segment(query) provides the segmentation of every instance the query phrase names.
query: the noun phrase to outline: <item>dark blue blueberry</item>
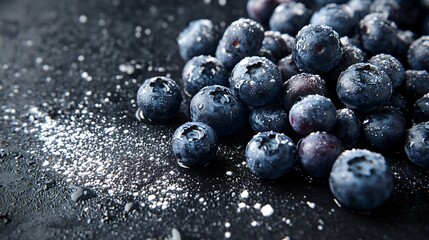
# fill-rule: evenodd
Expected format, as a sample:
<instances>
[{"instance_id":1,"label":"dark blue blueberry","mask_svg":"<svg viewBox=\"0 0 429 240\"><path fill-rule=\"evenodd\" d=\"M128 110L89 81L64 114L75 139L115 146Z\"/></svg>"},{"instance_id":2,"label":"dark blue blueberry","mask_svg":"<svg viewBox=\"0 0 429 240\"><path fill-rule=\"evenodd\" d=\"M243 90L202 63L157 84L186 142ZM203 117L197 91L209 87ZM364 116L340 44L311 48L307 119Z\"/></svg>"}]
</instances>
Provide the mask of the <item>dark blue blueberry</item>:
<instances>
[{"instance_id":1,"label":"dark blue blueberry","mask_svg":"<svg viewBox=\"0 0 429 240\"><path fill-rule=\"evenodd\" d=\"M281 35L287 46L288 51L289 55L292 51L295 40L296 39L292 36L286 33L284 33Z\"/></svg>"},{"instance_id":2,"label":"dark blue blueberry","mask_svg":"<svg viewBox=\"0 0 429 240\"><path fill-rule=\"evenodd\" d=\"M313 14L310 20L310 24L324 24L331 27L341 36L347 35L353 31L357 24L358 20L355 16L352 10L348 5L344 4L336 5L338 4L333 4L335 3L326 5Z\"/></svg>"},{"instance_id":3,"label":"dark blue blueberry","mask_svg":"<svg viewBox=\"0 0 429 240\"><path fill-rule=\"evenodd\" d=\"M412 69L419 70L424 70L429 71L429 36L423 36L413 42L409 47L407 56L408 62Z\"/></svg>"},{"instance_id":4,"label":"dark blue blueberry","mask_svg":"<svg viewBox=\"0 0 429 240\"><path fill-rule=\"evenodd\" d=\"M284 109L280 106L275 105L273 106L265 106L259 107L252 109L249 117L251 128L256 132L261 132L270 131L281 132L285 133L290 132L291 129L288 118L288 115Z\"/></svg>"},{"instance_id":5,"label":"dark blue blueberry","mask_svg":"<svg viewBox=\"0 0 429 240\"><path fill-rule=\"evenodd\" d=\"M403 116L407 116L408 114L408 109L407 102L405 98L398 90L394 90L389 100L386 104L385 106L387 107L391 107L395 108L402 113Z\"/></svg>"},{"instance_id":6,"label":"dark blue blueberry","mask_svg":"<svg viewBox=\"0 0 429 240\"><path fill-rule=\"evenodd\" d=\"M400 86L403 82L405 78L405 70L400 61L391 55L385 54L378 54L369 59L368 62L378 67L385 72L390 79L391 79L393 88L396 88Z\"/></svg>"},{"instance_id":7,"label":"dark blue blueberry","mask_svg":"<svg viewBox=\"0 0 429 240\"><path fill-rule=\"evenodd\" d=\"M248 0L247 2L246 9L249 17L254 20L264 24L268 23L269 20L274 10L278 5L279 3L275 0Z\"/></svg>"},{"instance_id":8,"label":"dark blue blueberry","mask_svg":"<svg viewBox=\"0 0 429 240\"><path fill-rule=\"evenodd\" d=\"M418 124L414 125L408 132L405 144L405 151L409 159L414 163L425 168L429 169L429 122L425 122Z\"/></svg>"},{"instance_id":9,"label":"dark blue blueberry","mask_svg":"<svg viewBox=\"0 0 429 240\"><path fill-rule=\"evenodd\" d=\"M358 63L351 66L346 70L341 73L337 83L337 94L342 103L346 105L349 108L361 112L369 112L377 110L387 103L393 91L391 80L380 68L368 63Z\"/></svg>"},{"instance_id":10,"label":"dark blue blueberry","mask_svg":"<svg viewBox=\"0 0 429 240\"><path fill-rule=\"evenodd\" d=\"M414 33L413 32L408 30L402 31L403 30L398 30L397 36L398 38L398 46L396 52L396 56L406 59L407 52L410 46L414 41L416 37Z\"/></svg>"},{"instance_id":11,"label":"dark blue blueberry","mask_svg":"<svg viewBox=\"0 0 429 240\"><path fill-rule=\"evenodd\" d=\"M323 96L319 95L310 95L305 97L300 101L294 104L290 110L289 115L289 121L293 129L299 134L304 136L317 131L330 131L334 126L336 122L336 109L334 105L331 100Z\"/></svg>"},{"instance_id":12,"label":"dark blue blueberry","mask_svg":"<svg viewBox=\"0 0 429 240\"><path fill-rule=\"evenodd\" d=\"M408 97L412 99L416 99L421 98L424 94L429 93L429 72L424 70L407 70L405 73L405 90Z\"/></svg>"},{"instance_id":13,"label":"dark blue blueberry","mask_svg":"<svg viewBox=\"0 0 429 240\"><path fill-rule=\"evenodd\" d=\"M266 56L271 60L276 62L280 59L284 57L288 54L290 54L290 52L286 43L279 32L273 31L266 31L264 35L265 35L260 51L262 56Z\"/></svg>"},{"instance_id":14,"label":"dark blue blueberry","mask_svg":"<svg viewBox=\"0 0 429 240\"><path fill-rule=\"evenodd\" d=\"M391 195L394 187L393 177L389 167L384 157L380 154L366 150L358 149L344 151L338 158L333 165L329 181L331 191L340 204L348 208L365 212L373 210L386 202Z\"/></svg>"},{"instance_id":15,"label":"dark blue blueberry","mask_svg":"<svg viewBox=\"0 0 429 240\"><path fill-rule=\"evenodd\" d=\"M170 78L160 76L146 79L138 90L137 95L137 104L144 118L153 121L159 121L168 119L174 116L175 113L179 111L182 99L181 93L179 88L175 81Z\"/></svg>"},{"instance_id":16,"label":"dark blue blueberry","mask_svg":"<svg viewBox=\"0 0 429 240\"><path fill-rule=\"evenodd\" d=\"M365 50L372 54L386 53L387 54L395 55L397 48L399 44L399 40L397 35L398 29L394 23L386 19L386 17L378 13L374 13L366 16L361 20L359 25L360 31L360 35L362 44Z\"/></svg>"},{"instance_id":17,"label":"dark blue blueberry","mask_svg":"<svg viewBox=\"0 0 429 240\"><path fill-rule=\"evenodd\" d=\"M198 19L190 22L187 28L184 29L180 34L177 39L179 50L181 56L184 60L188 60L195 56L204 55L214 55L218 42L220 38L220 33L218 28L213 24L211 20L205 19Z\"/></svg>"},{"instance_id":18,"label":"dark blue blueberry","mask_svg":"<svg viewBox=\"0 0 429 240\"><path fill-rule=\"evenodd\" d=\"M330 132L336 136L336 137L342 141L343 145L347 148L351 147L358 142L361 131L361 125L359 120L353 110L346 108L337 110L337 120L333 128Z\"/></svg>"},{"instance_id":19,"label":"dark blue blueberry","mask_svg":"<svg viewBox=\"0 0 429 240\"><path fill-rule=\"evenodd\" d=\"M403 142L403 137L406 131L406 121L404 117L397 109L393 108L383 108L383 109L375 113L370 114L366 116L363 122L363 134L365 138L367 144L373 149L379 151L387 152L392 151L392 147L394 147Z\"/></svg>"},{"instance_id":20,"label":"dark blue blueberry","mask_svg":"<svg viewBox=\"0 0 429 240\"><path fill-rule=\"evenodd\" d=\"M211 86L205 87L198 92L192 99L190 103L190 112L192 121L197 122L202 122L213 128L218 137L228 136L238 132L244 124L247 119L246 110L243 104L233 95L232 90L226 87L218 85L213 85Z\"/></svg>"},{"instance_id":21,"label":"dark blue blueberry","mask_svg":"<svg viewBox=\"0 0 429 240\"><path fill-rule=\"evenodd\" d=\"M429 121L429 93L428 93L418 100L416 102L414 105L413 110L413 117L415 122L418 123L425 122Z\"/></svg>"},{"instance_id":22,"label":"dark blue blueberry","mask_svg":"<svg viewBox=\"0 0 429 240\"><path fill-rule=\"evenodd\" d=\"M370 6L373 0L351 0L347 3L352 10L356 16L359 21L361 19L365 16L370 13Z\"/></svg>"},{"instance_id":23,"label":"dark blue blueberry","mask_svg":"<svg viewBox=\"0 0 429 240\"><path fill-rule=\"evenodd\" d=\"M333 135L325 132L315 132L302 139L298 144L298 151L299 159L301 166L304 170L311 178L322 179L327 179L331 171L333 165L338 156L344 151L343 145L339 139Z\"/></svg>"},{"instance_id":24,"label":"dark blue blueberry","mask_svg":"<svg viewBox=\"0 0 429 240\"><path fill-rule=\"evenodd\" d=\"M216 50L216 56L228 69L232 69L239 61L245 57L257 55L257 54L262 46L262 42L264 38L264 30L262 26L257 22L250 19L240 19L235 21L226 29L222 38Z\"/></svg>"},{"instance_id":25,"label":"dark blue blueberry","mask_svg":"<svg viewBox=\"0 0 429 240\"><path fill-rule=\"evenodd\" d=\"M189 122L180 126L174 133L172 140L172 147L174 155L177 160L179 165L185 167L202 167L206 165L215 158L218 147L218 140L216 135L213 129L209 126L203 123L199 122Z\"/></svg>"},{"instance_id":26,"label":"dark blue blueberry","mask_svg":"<svg viewBox=\"0 0 429 240\"><path fill-rule=\"evenodd\" d=\"M283 82L285 82L293 76L300 73L299 69L296 66L292 58L292 55L288 55L288 56L280 60L279 61L277 64L279 69L281 73Z\"/></svg>"},{"instance_id":27,"label":"dark blue blueberry","mask_svg":"<svg viewBox=\"0 0 429 240\"><path fill-rule=\"evenodd\" d=\"M306 96L318 94L326 97L329 95L329 91L325 81L318 75L307 73L301 73L293 76L283 84L282 89L281 96L280 100L285 110L288 112L297 101L300 100Z\"/></svg>"},{"instance_id":28,"label":"dark blue blueberry","mask_svg":"<svg viewBox=\"0 0 429 240\"><path fill-rule=\"evenodd\" d=\"M244 103L250 106L262 106L277 100L280 92L281 91L282 79L281 73L276 64L263 57L246 57L235 66L231 74L229 81L230 85L233 90L235 95Z\"/></svg>"},{"instance_id":29,"label":"dark blue blueberry","mask_svg":"<svg viewBox=\"0 0 429 240\"><path fill-rule=\"evenodd\" d=\"M247 165L251 172L260 178L265 179L272 180L280 178L284 176L293 169L297 161L297 155L296 146L290 138L283 134L274 132L264 132L256 134L249 142L247 145L245 153L246 157Z\"/></svg>"},{"instance_id":30,"label":"dark blue blueberry","mask_svg":"<svg viewBox=\"0 0 429 240\"><path fill-rule=\"evenodd\" d=\"M229 73L221 62L217 59L213 57L209 56L198 56L193 58L187 62L183 69L182 76L183 86L185 94L191 97L204 87L212 85L217 85L228 86L228 77Z\"/></svg>"},{"instance_id":31,"label":"dark blue blueberry","mask_svg":"<svg viewBox=\"0 0 429 240\"><path fill-rule=\"evenodd\" d=\"M342 49L338 34L330 27L325 25L307 25L300 30L297 35L292 53L295 63L300 70L311 73L317 73L317 74L329 72L340 62L342 55Z\"/></svg>"},{"instance_id":32,"label":"dark blue blueberry","mask_svg":"<svg viewBox=\"0 0 429 240\"><path fill-rule=\"evenodd\" d=\"M269 24L271 30L277 31L282 33L286 33L295 36L298 31L303 27L308 24L312 13L310 9L306 8L304 4L297 2L290 2L282 3L275 9L270 19Z\"/></svg>"},{"instance_id":33,"label":"dark blue blueberry","mask_svg":"<svg viewBox=\"0 0 429 240\"><path fill-rule=\"evenodd\" d=\"M337 66L332 70L324 75L324 79L329 82L332 83L336 83L341 73L342 72L352 65L356 63L364 62L366 58L366 56L364 52L360 49L354 46L344 46L343 49L343 54L341 59Z\"/></svg>"}]
</instances>

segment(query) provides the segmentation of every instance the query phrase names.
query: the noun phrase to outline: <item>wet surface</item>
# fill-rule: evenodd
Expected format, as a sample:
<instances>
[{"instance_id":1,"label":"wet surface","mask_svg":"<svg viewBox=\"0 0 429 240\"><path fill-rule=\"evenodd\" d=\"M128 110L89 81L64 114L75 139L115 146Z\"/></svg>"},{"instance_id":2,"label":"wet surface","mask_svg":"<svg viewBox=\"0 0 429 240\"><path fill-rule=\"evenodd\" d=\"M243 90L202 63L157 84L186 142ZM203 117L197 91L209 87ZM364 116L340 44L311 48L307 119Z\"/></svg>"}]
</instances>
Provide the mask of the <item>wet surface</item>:
<instances>
[{"instance_id":1,"label":"wet surface","mask_svg":"<svg viewBox=\"0 0 429 240\"><path fill-rule=\"evenodd\" d=\"M251 175L244 163L245 145L252 135L246 132L234 138L222 141L217 159L204 169L184 169L179 167L171 154L170 139L175 129L186 120L185 113L161 125L137 122L135 95L143 79L159 75L166 75L179 80L184 62L180 59L175 40L180 31L193 19L208 18L223 26L244 15L245 1L185 1L102 1L64 0L58 1L2 0L0 6L0 239L73 239L84 238L117 239L166 238L180 233L183 239L259 238L274 239L330 239L334 238L377 239L423 239L429 235L429 172L410 163L403 155L392 152L389 156L396 184L393 196L388 203L371 215L357 214L338 206L333 199L327 183L309 180L298 168L279 182L262 181Z\"/></svg>"}]
</instances>

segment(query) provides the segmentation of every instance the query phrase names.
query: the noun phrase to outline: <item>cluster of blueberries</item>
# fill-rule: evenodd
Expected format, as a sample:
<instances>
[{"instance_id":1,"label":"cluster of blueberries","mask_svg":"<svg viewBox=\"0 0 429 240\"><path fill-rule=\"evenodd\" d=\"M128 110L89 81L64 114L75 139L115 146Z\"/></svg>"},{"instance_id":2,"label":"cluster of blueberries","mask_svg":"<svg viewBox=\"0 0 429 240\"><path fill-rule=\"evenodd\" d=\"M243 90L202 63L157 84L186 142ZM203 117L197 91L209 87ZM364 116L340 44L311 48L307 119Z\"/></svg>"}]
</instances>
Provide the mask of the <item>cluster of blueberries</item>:
<instances>
[{"instance_id":1,"label":"cluster of blueberries","mask_svg":"<svg viewBox=\"0 0 429 240\"><path fill-rule=\"evenodd\" d=\"M218 147L218 138L224 138L238 133L248 123L256 134L249 142L245 151L247 166L253 174L262 179L274 180L283 177L295 167L296 163L313 179L329 179L330 189L340 204L358 211L369 211L375 209L387 200L393 191L393 177L385 158L377 152L387 153L399 146L404 146L408 158L418 165L429 169L429 35L429 14L420 30L402 30L396 26L405 27L424 16L422 2L411 0L352 0L348 1L336 0L299 1L249 0L247 6L249 19L244 18L234 21L223 31L209 19L194 20L182 31L177 40L181 57L187 62L183 69L181 85L184 93L190 100L189 109L192 122L185 123L175 131L172 141L173 152L180 165L186 167L203 167L215 158ZM170 78L160 76L145 80L137 92L137 102L142 116L152 121L161 121L173 117L179 110L184 97L178 84ZM371 150L353 148L362 145Z\"/></svg>"}]
</instances>

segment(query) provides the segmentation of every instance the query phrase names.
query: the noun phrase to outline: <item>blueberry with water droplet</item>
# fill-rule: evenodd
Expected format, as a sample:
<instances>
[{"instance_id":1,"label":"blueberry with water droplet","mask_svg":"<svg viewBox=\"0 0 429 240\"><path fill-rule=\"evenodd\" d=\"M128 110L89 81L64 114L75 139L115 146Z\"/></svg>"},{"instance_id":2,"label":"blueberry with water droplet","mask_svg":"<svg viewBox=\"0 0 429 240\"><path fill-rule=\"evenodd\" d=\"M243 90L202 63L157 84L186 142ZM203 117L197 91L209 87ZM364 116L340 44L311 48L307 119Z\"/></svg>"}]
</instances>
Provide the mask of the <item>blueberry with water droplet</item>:
<instances>
[{"instance_id":1,"label":"blueberry with water droplet","mask_svg":"<svg viewBox=\"0 0 429 240\"><path fill-rule=\"evenodd\" d=\"M419 123L429 121L429 93L428 93L418 100L416 102L414 105L413 110L413 118L416 123Z\"/></svg>"},{"instance_id":2,"label":"blueberry with water droplet","mask_svg":"<svg viewBox=\"0 0 429 240\"><path fill-rule=\"evenodd\" d=\"M357 116L353 110L346 108L337 110L337 120L333 128L330 132L335 135L339 139L340 139L344 146L348 148L352 146L358 142L361 131L361 124Z\"/></svg>"},{"instance_id":3,"label":"blueberry with water droplet","mask_svg":"<svg viewBox=\"0 0 429 240\"><path fill-rule=\"evenodd\" d=\"M251 127L255 132L259 132L272 131L286 133L291 131L291 127L288 119L288 115L284 109L280 106L276 105L271 105L269 106L264 106L255 108L251 110L249 119Z\"/></svg>"},{"instance_id":4,"label":"blueberry with water droplet","mask_svg":"<svg viewBox=\"0 0 429 240\"><path fill-rule=\"evenodd\" d=\"M270 18L269 23L270 29L276 31L289 34L295 36L298 31L307 24L308 24L311 16L312 11L306 7L303 3L291 1L289 2L283 3L277 6Z\"/></svg>"},{"instance_id":5,"label":"blueberry with water droplet","mask_svg":"<svg viewBox=\"0 0 429 240\"><path fill-rule=\"evenodd\" d=\"M429 122L423 122L415 125L410 129L408 131L405 143L405 151L409 159L414 163L425 168L429 169Z\"/></svg>"}]
</instances>

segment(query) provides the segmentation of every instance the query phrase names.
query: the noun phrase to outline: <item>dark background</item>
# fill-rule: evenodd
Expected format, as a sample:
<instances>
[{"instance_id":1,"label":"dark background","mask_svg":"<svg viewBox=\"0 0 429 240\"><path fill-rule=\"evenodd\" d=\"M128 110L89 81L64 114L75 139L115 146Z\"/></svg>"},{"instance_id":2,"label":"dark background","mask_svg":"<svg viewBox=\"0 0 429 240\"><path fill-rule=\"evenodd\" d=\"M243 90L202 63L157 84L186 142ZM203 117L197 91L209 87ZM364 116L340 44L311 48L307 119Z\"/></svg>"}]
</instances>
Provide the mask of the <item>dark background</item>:
<instances>
[{"instance_id":1,"label":"dark background","mask_svg":"<svg viewBox=\"0 0 429 240\"><path fill-rule=\"evenodd\" d=\"M397 183L390 201L372 214L358 214L336 205L326 183L313 181L307 178L297 169L279 182L262 181L251 175L243 163L245 146L250 137L249 133L222 142L217 160L205 169L190 170L179 168L172 157L169 145L169 139L175 128L185 121L183 114L163 125L139 123L134 116L136 91L145 78L158 75L168 75L178 81L184 63L179 56L175 40L181 30L193 19L208 18L219 24L226 25L241 16L245 16L245 1L227 1L226 6L221 6L218 1L133 1L109 0L103 1L51 0L0 0L0 239L73 239L78 238L123 239L168 238L173 227L180 231L183 239L219 239L229 235L233 239L247 239L251 238L280 239L425 239L429 239L429 172L410 163L401 153L401 149L390 149L389 161ZM70 198L74 185L86 187L96 197L76 202ZM271 205L275 212L266 218L253 206L258 203ZM123 73L124 66L133 66L132 74ZM239 197L245 189L249 192L249 198ZM125 205L133 207L131 211L124 211ZM100 184L108 178L107 185Z\"/></svg>"}]
</instances>

